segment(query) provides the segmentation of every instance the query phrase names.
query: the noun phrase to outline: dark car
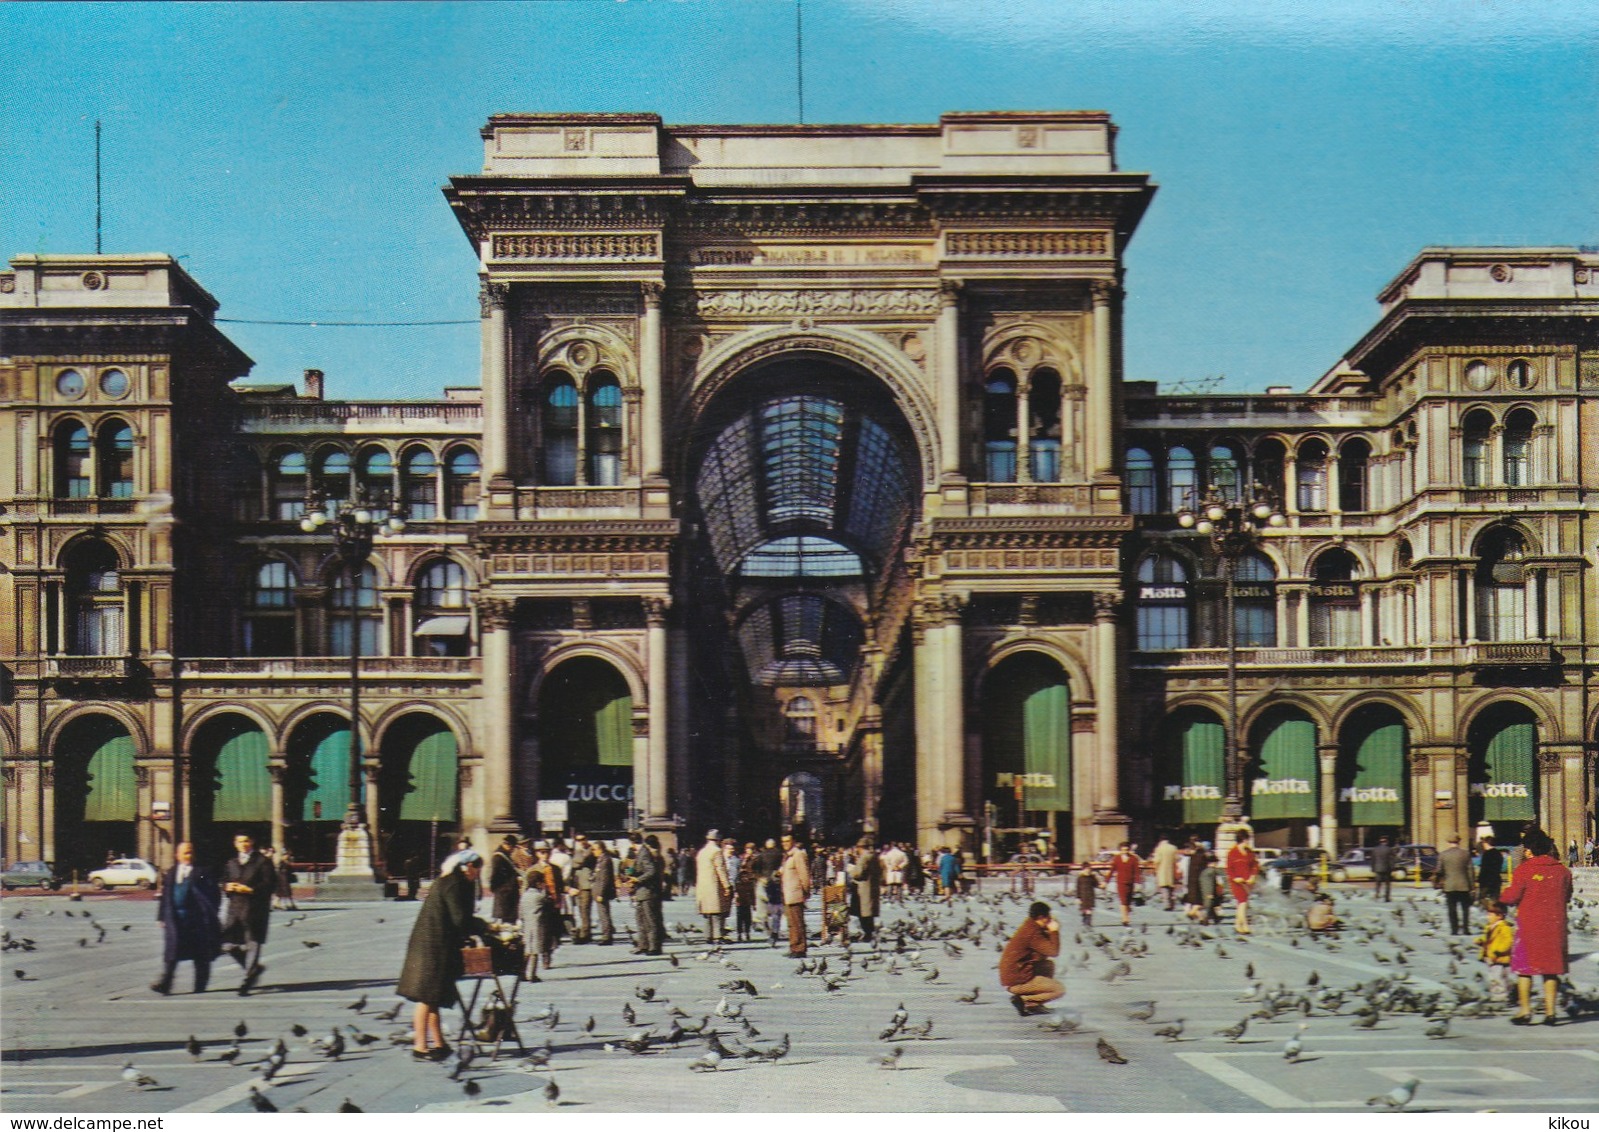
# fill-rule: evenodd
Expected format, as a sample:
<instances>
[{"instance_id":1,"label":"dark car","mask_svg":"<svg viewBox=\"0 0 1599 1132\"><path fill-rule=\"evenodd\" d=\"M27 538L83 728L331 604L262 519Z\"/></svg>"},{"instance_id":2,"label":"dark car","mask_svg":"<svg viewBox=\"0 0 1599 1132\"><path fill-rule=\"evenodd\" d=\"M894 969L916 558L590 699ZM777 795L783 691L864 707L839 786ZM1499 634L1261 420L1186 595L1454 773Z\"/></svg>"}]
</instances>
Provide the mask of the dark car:
<instances>
[{"instance_id":1,"label":"dark car","mask_svg":"<svg viewBox=\"0 0 1599 1132\"><path fill-rule=\"evenodd\" d=\"M35 887L50 890L58 889L62 882L50 862L36 860L16 862L0 869L0 889Z\"/></svg>"},{"instance_id":2,"label":"dark car","mask_svg":"<svg viewBox=\"0 0 1599 1132\"><path fill-rule=\"evenodd\" d=\"M1291 884L1293 879L1302 878L1316 883L1322 879L1324 867L1329 864L1329 855L1323 848L1291 847L1283 850L1279 856L1264 863L1263 870L1267 875L1267 880L1282 885Z\"/></svg>"}]
</instances>

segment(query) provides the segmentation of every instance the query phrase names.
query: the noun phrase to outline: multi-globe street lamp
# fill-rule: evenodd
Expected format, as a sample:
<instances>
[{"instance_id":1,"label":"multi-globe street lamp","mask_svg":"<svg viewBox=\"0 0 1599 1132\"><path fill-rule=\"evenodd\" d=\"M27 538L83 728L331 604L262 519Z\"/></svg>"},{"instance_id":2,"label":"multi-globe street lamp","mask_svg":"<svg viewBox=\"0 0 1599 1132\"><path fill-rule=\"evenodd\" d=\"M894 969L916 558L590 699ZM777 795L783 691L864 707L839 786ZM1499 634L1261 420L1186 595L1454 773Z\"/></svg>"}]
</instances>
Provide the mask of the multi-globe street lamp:
<instances>
[{"instance_id":1,"label":"multi-globe street lamp","mask_svg":"<svg viewBox=\"0 0 1599 1132\"><path fill-rule=\"evenodd\" d=\"M375 537L380 533L397 534L405 529L405 521L400 515L389 511L387 505L370 503L359 489L351 500L311 498L307 501L306 512L299 525L307 533L331 533L334 540L334 553L346 578L350 623L350 672L349 804L344 823L350 829L362 829L366 824L361 799L363 794L360 716L360 585L362 574L371 556Z\"/></svg>"},{"instance_id":2,"label":"multi-globe street lamp","mask_svg":"<svg viewBox=\"0 0 1599 1132\"><path fill-rule=\"evenodd\" d=\"M1286 522L1270 492L1257 483L1243 499L1220 493L1209 494L1196 509L1184 508L1177 515L1178 525L1207 536L1222 567L1225 588L1227 719L1224 743L1225 799L1216 842L1219 853L1230 846L1243 822L1243 770L1248 757L1239 734L1237 684L1236 570L1239 561L1258 546L1265 529L1282 527Z\"/></svg>"}]
</instances>

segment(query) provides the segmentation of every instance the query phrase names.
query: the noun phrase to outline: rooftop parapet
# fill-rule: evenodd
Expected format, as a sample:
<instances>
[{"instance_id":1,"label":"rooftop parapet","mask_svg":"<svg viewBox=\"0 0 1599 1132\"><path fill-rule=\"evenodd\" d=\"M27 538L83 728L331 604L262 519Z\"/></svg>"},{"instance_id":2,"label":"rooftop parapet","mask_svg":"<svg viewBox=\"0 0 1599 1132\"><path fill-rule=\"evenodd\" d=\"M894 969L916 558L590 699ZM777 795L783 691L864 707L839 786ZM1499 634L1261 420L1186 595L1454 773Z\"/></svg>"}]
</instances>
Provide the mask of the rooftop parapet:
<instances>
[{"instance_id":1,"label":"rooftop parapet","mask_svg":"<svg viewBox=\"0 0 1599 1132\"><path fill-rule=\"evenodd\" d=\"M185 272L173 257L162 254L124 254L120 255L19 255L10 260L10 272L0 272L0 308L60 309L65 308L137 308L188 307L209 321L219 307L218 301Z\"/></svg>"}]
</instances>

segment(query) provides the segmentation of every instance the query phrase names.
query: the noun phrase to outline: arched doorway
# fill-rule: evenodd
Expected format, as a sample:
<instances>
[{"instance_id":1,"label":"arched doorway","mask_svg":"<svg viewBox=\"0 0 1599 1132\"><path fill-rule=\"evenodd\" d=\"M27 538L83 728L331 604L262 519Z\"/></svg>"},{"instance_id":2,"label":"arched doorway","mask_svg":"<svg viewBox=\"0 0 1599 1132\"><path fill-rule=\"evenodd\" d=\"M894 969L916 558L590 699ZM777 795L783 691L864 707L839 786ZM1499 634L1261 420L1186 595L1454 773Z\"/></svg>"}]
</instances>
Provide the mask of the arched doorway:
<instances>
[{"instance_id":1,"label":"arched doorway","mask_svg":"<svg viewBox=\"0 0 1599 1132\"><path fill-rule=\"evenodd\" d=\"M1318 820L1319 768L1316 725L1303 711L1285 707L1271 710L1256 723L1251 732L1251 759L1244 776L1248 795L1246 809L1260 844L1277 847L1308 845L1309 827Z\"/></svg>"},{"instance_id":2,"label":"arched doorway","mask_svg":"<svg viewBox=\"0 0 1599 1132\"><path fill-rule=\"evenodd\" d=\"M1399 711L1385 705L1368 705L1353 712L1340 732L1335 781L1339 850L1355 846L1375 844L1378 838L1386 835L1393 845L1410 842L1407 795L1409 731Z\"/></svg>"},{"instance_id":3,"label":"arched doorway","mask_svg":"<svg viewBox=\"0 0 1599 1132\"><path fill-rule=\"evenodd\" d=\"M868 632L878 608L894 604L911 577L884 570L903 550L921 491L916 442L893 395L877 376L829 355L796 352L745 370L710 401L685 452L685 477L693 486L683 572L688 591L676 614L695 626L685 659L695 675L689 700L692 760L686 789L690 825L744 828L786 775L805 769L827 784L827 825L807 822L816 834L844 838L870 827L886 838L914 837L917 789L914 770L916 742L888 742L907 728L913 682L908 647L878 682L882 735L881 796L867 796L862 750L848 730L849 689L859 672L863 645L873 645ZM816 707L803 751L786 708L801 696Z\"/></svg>"},{"instance_id":4,"label":"arched doorway","mask_svg":"<svg viewBox=\"0 0 1599 1132\"><path fill-rule=\"evenodd\" d=\"M779 803L783 818L783 830L794 835L797 842L803 843L813 837L821 835L827 829L823 785L817 775L807 771L798 771L784 778L779 789Z\"/></svg>"},{"instance_id":5,"label":"arched doorway","mask_svg":"<svg viewBox=\"0 0 1599 1132\"><path fill-rule=\"evenodd\" d=\"M982 700L982 795L992 826L1009 832L993 837L993 851L1000 859L1042 836L1050 838L1059 854L1071 855L1072 774L1070 693L1067 678L1057 661L1038 652L1020 652L1001 661L984 678Z\"/></svg>"},{"instance_id":6,"label":"arched doorway","mask_svg":"<svg viewBox=\"0 0 1599 1132\"><path fill-rule=\"evenodd\" d=\"M298 861L332 863L335 859L336 837L351 800L350 779L350 732L348 719L328 712L318 712L295 727L286 746L286 771L284 785L285 838Z\"/></svg>"},{"instance_id":7,"label":"arched doorway","mask_svg":"<svg viewBox=\"0 0 1599 1132\"><path fill-rule=\"evenodd\" d=\"M378 857L385 862L390 876L432 875L457 835L459 820L459 753L456 735L446 723L431 714L416 712L398 718L384 732L380 749Z\"/></svg>"},{"instance_id":8,"label":"arched doorway","mask_svg":"<svg viewBox=\"0 0 1599 1132\"><path fill-rule=\"evenodd\" d=\"M1493 828L1496 842L1503 846L1516 845L1522 826L1538 818L1538 731L1536 718L1528 707L1515 703L1501 703L1488 706L1470 722L1467 732L1469 821L1473 827L1485 822Z\"/></svg>"},{"instance_id":9,"label":"arched doorway","mask_svg":"<svg viewBox=\"0 0 1599 1132\"><path fill-rule=\"evenodd\" d=\"M137 782L135 768L135 742L125 726L109 715L93 714L68 722L53 744L56 866L85 872L103 866L108 855L137 855Z\"/></svg>"},{"instance_id":10,"label":"arched doorway","mask_svg":"<svg viewBox=\"0 0 1599 1132\"><path fill-rule=\"evenodd\" d=\"M230 713L208 719L196 732L190 744L190 796L192 837L197 862L212 864L225 858L232 849L231 839L238 830L249 832L261 845L271 844L272 790L267 737L255 722L240 714Z\"/></svg>"},{"instance_id":11,"label":"arched doorway","mask_svg":"<svg viewBox=\"0 0 1599 1132\"><path fill-rule=\"evenodd\" d=\"M632 697L626 680L609 662L593 657L577 657L561 663L545 677L539 692L539 799L568 802L568 820L573 829L600 836L618 836L632 827L633 763ZM524 815L531 829L533 813Z\"/></svg>"},{"instance_id":12,"label":"arched doorway","mask_svg":"<svg viewBox=\"0 0 1599 1132\"><path fill-rule=\"evenodd\" d=\"M1207 709L1189 706L1172 714L1162 726L1157 756L1156 817L1162 825L1181 834L1194 834L1207 841L1213 839L1215 827L1221 821L1226 792L1225 727L1218 715Z\"/></svg>"}]
</instances>

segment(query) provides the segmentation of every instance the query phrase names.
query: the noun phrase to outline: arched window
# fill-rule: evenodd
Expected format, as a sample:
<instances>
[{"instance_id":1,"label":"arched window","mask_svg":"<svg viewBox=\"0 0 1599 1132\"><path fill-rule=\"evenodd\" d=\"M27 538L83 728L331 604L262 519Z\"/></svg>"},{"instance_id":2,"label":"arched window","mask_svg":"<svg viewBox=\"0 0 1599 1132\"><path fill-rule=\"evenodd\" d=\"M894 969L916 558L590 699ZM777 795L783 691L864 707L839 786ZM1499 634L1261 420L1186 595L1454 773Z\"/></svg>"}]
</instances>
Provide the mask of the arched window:
<instances>
[{"instance_id":1,"label":"arched window","mask_svg":"<svg viewBox=\"0 0 1599 1132\"><path fill-rule=\"evenodd\" d=\"M1311 568L1309 643L1311 647L1355 648L1361 646L1360 601L1355 582L1357 563L1350 553L1341 549L1330 549L1318 555Z\"/></svg>"},{"instance_id":2,"label":"arched window","mask_svg":"<svg viewBox=\"0 0 1599 1132\"><path fill-rule=\"evenodd\" d=\"M622 481L622 437L623 405L621 389L616 379L609 374L599 373L590 379L586 425L586 450L588 483L597 486L618 486Z\"/></svg>"},{"instance_id":3,"label":"arched window","mask_svg":"<svg viewBox=\"0 0 1599 1132\"><path fill-rule=\"evenodd\" d=\"M382 621L375 568L368 563L360 572L355 593L356 619L359 625L359 651L362 656L376 656L382 653L381 635ZM349 572L341 567L333 578L329 619L329 655L348 655L351 650L350 618L352 605Z\"/></svg>"},{"instance_id":4,"label":"arched window","mask_svg":"<svg viewBox=\"0 0 1599 1132\"><path fill-rule=\"evenodd\" d=\"M1298 509L1302 512L1322 512L1328 509L1327 478L1327 464L1329 452L1326 443L1313 439L1302 444L1297 455L1296 468L1298 492Z\"/></svg>"},{"instance_id":5,"label":"arched window","mask_svg":"<svg viewBox=\"0 0 1599 1132\"><path fill-rule=\"evenodd\" d=\"M85 656L117 656L125 653L124 612L125 606L116 553L105 542L91 541L75 546L65 564L65 589L67 604L67 654Z\"/></svg>"},{"instance_id":6,"label":"arched window","mask_svg":"<svg viewBox=\"0 0 1599 1132\"><path fill-rule=\"evenodd\" d=\"M1284 472L1286 461L1286 449L1282 442L1274 438L1268 438L1259 442L1254 451L1252 463L1253 481L1265 489L1273 501L1280 505L1285 501L1284 487Z\"/></svg>"},{"instance_id":7,"label":"arched window","mask_svg":"<svg viewBox=\"0 0 1599 1132\"><path fill-rule=\"evenodd\" d=\"M1532 440L1536 421L1532 411L1519 407L1507 416L1503 436L1504 481L1507 486L1522 487L1532 485Z\"/></svg>"},{"instance_id":8,"label":"arched window","mask_svg":"<svg viewBox=\"0 0 1599 1132\"><path fill-rule=\"evenodd\" d=\"M331 448L320 455L315 472L315 490L326 504L333 506L335 510L349 501L351 497L351 478L352 464L349 453Z\"/></svg>"},{"instance_id":9,"label":"arched window","mask_svg":"<svg viewBox=\"0 0 1599 1132\"><path fill-rule=\"evenodd\" d=\"M1465 487L1472 488L1488 486L1489 450L1493 420L1490 414L1484 410L1475 410L1468 414L1462 424L1462 480Z\"/></svg>"},{"instance_id":10,"label":"arched window","mask_svg":"<svg viewBox=\"0 0 1599 1132\"><path fill-rule=\"evenodd\" d=\"M1167 478L1169 511L1176 512L1199 506L1196 460L1188 448L1179 446L1170 449L1167 455Z\"/></svg>"},{"instance_id":11,"label":"arched window","mask_svg":"<svg viewBox=\"0 0 1599 1132\"><path fill-rule=\"evenodd\" d=\"M92 448L88 429L81 423L69 420L57 428L54 439L55 471L55 496L64 499L88 499L91 493L91 468Z\"/></svg>"},{"instance_id":12,"label":"arched window","mask_svg":"<svg viewBox=\"0 0 1599 1132\"><path fill-rule=\"evenodd\" d=\"M470 644L469 596L466 571L455 561L441 559L428 564L418 575L413 595L413 645L415 654L421 656L467 656Z\"/></svg>"},{"instance_id":13,"label":"arched window","mask_svg":"<svg viewBox=\"0 0 1599 1132\"><path fill-rule=\"evenodd\" d=\"M478 518L481 466L478 455L473 449L462 447L451 450L447 456L445 483L447 519L457 521L474 521Z\"/></svg>"},{"instance_id":14,"label":"arched window","mask_svg":"<svg viewBox=\"0 0 1599 1132\"><path fill-rule=\"evenodd\" d=\"M797 696L787 702L784 709L785 723L785 740L792 744L814 744L816 736L816 724L817 714L814 702L806 696Z\"/></svg>"},{"instance_id":15,"label":"arched window","mask_svg":"<svg viewBox=\"0 0 1599 1132\"><path fill-rule=\"evenodd\" d=\"M542 413L543 482L552 485L571 485L577 483L578 453L578 395L575 383L566 374L556 374L547 384Z\"/></svg>"},{"instance_id":16,"label":"arched window","mask_svg":"<svg viewBox=\"0 0 1599 1132\"><path fill-rule=\"evenodd\" d=\"M1210 448L1208 471L1209 487L1220 497L1230 503L1236 503L1242 500L1242 485L1241 462L1237 452L1231 445L1217 445Z\"/></svg>"},{"instance_id":17,"label":"arched window","mask_svg":"<svg viewBox=\"0 0 1599 1132\"><path fill-rule=\"evenodd\" d=\"M1126 478L1130 511L1135 514L1156 514L1158 504L1154 462L1149 452L1142 448L1129 448L1126 455Z\"/></svg>"},{"instance_id":18,"label":"arched window","mask_svg":"<svg viewBox=\"0 0 1599 1132\"><path fill-rule=\"evenodd\" d=\"M1277 644L1275 570L1270 560L1260 554L1246 554L1237 561L1234 576L1234 619L1237 644L1241 647L1273 647Z\"/></svg>"},{"instance_id":19,"label":"arched window","mask_svg":"<svg viewBox=\"0 0 1599 1132\"><path fill-rule=\"evenodd\" d=\"M1346 512L1362 512L1370 510L1368 474L1370 447L1368 442L1360 438L1353 438L1344 443L1339 452L1338 464L1339 486L1339 508Z\"/></svg>"},{"instance_id":20,"label":"arched window","mask_svg":"<svg viewBox=\"0 0 1599 1132\"><path fill-rule=\"evenodd\" d=\"M304 453L297 451L287 451L279 454L273 467L271 489L271 508L273 517L279 520L299 520L305 513L307 462Z\"/></svg>"},{"instance_id":21,"label":"arched window","mask_svg":"<svg viewBox=\"0 0 1599 1132\"><path fill-rule=\"evenodd\" d=\"M437 518L437 462L430 449L418 447L404 453L402 469L402 502L407 520L426 521Z\"/></svg>"},{"instance_id":22,"label":"arched window","mask_svg":"<svg viewBox=\"0 0 1599 1132\"><path fill-rule=\"evenodd\" d=\"M250 656L296 656L294 599L295 579L289 565L282 561L272 560L260 564L254 574L248 600L248 613L243 620L244 652Z\"/></svg>"},{"instance_id":23,"label":"arched window","mask_svg":"<svg viewBox=\"0 0 1599 1132\"><path fill-rule=\"evenodd\" d=\"M1190 648L1189 576L1181 561L1169 554L1154 554L1140 561L1137 572L1139 591L1136 613L1137 647L1141 652Z\"/></svg>"},{"instance_id":24,"label":"arched window","mask_svg":"<svg viewBox=\"0 0 1599 1132\"><path fill-rule=\"evenodd\" d=\"M985 385L983 406L984 418L985 474L988 482L1014 482L1017 478L1016 455L1016 382L1014 374L1007 370L998 370L990 375Z\"/></svg>"},{"instance_id":25,"label":"arched window","mask_svg":"<svg viewBox=\"0 0 1599 1132\"><path fill-rule=\"evenodd\" d=\"M378 521L388 517L394 493L393 474L393 461L389 452L381 448L371 448L361 454L358 474L360 487L369 508Z\"/></svg>"},{"instance_id":26,"label":"arched window","mask_svg":"<svg viewBox=\"0 0 1599 1132\"><path fill-rule=\"evenodd\" d=\"M1497 642L1526 640L1530 638L1527 604L1529 575L1524 563L1527 553L1525 540L1517 531L1501 528L1484 539L1481 545L1476 573L1477 619L1478 636L1481 640Z\"/></svg>"},{"instance_id":27,"label":"arched window","mask_svg":"<svg viewBox=\"0 0 1599 1132\"><path fill-rule=\"evenodd\" d=\"M123 421L114 421L102 427L98 440L98 493L102 498L117 499L131 499L134 493L133 468L134 441L132 427Z\"/></svg>"},{"instance_id":28,"label":"arched window","mask_svg":"<svg viewBox=\"0 0 1599 1132\"><path fill-rule=\"evenodd\" d=\"M1036 482L1057 482L1060 478L1061 448L1061 380L1058 372L1048 368L1041 368L1033 372L1029 380L1029 460L1032 479Z\"/></svg>"}]
</instances>

